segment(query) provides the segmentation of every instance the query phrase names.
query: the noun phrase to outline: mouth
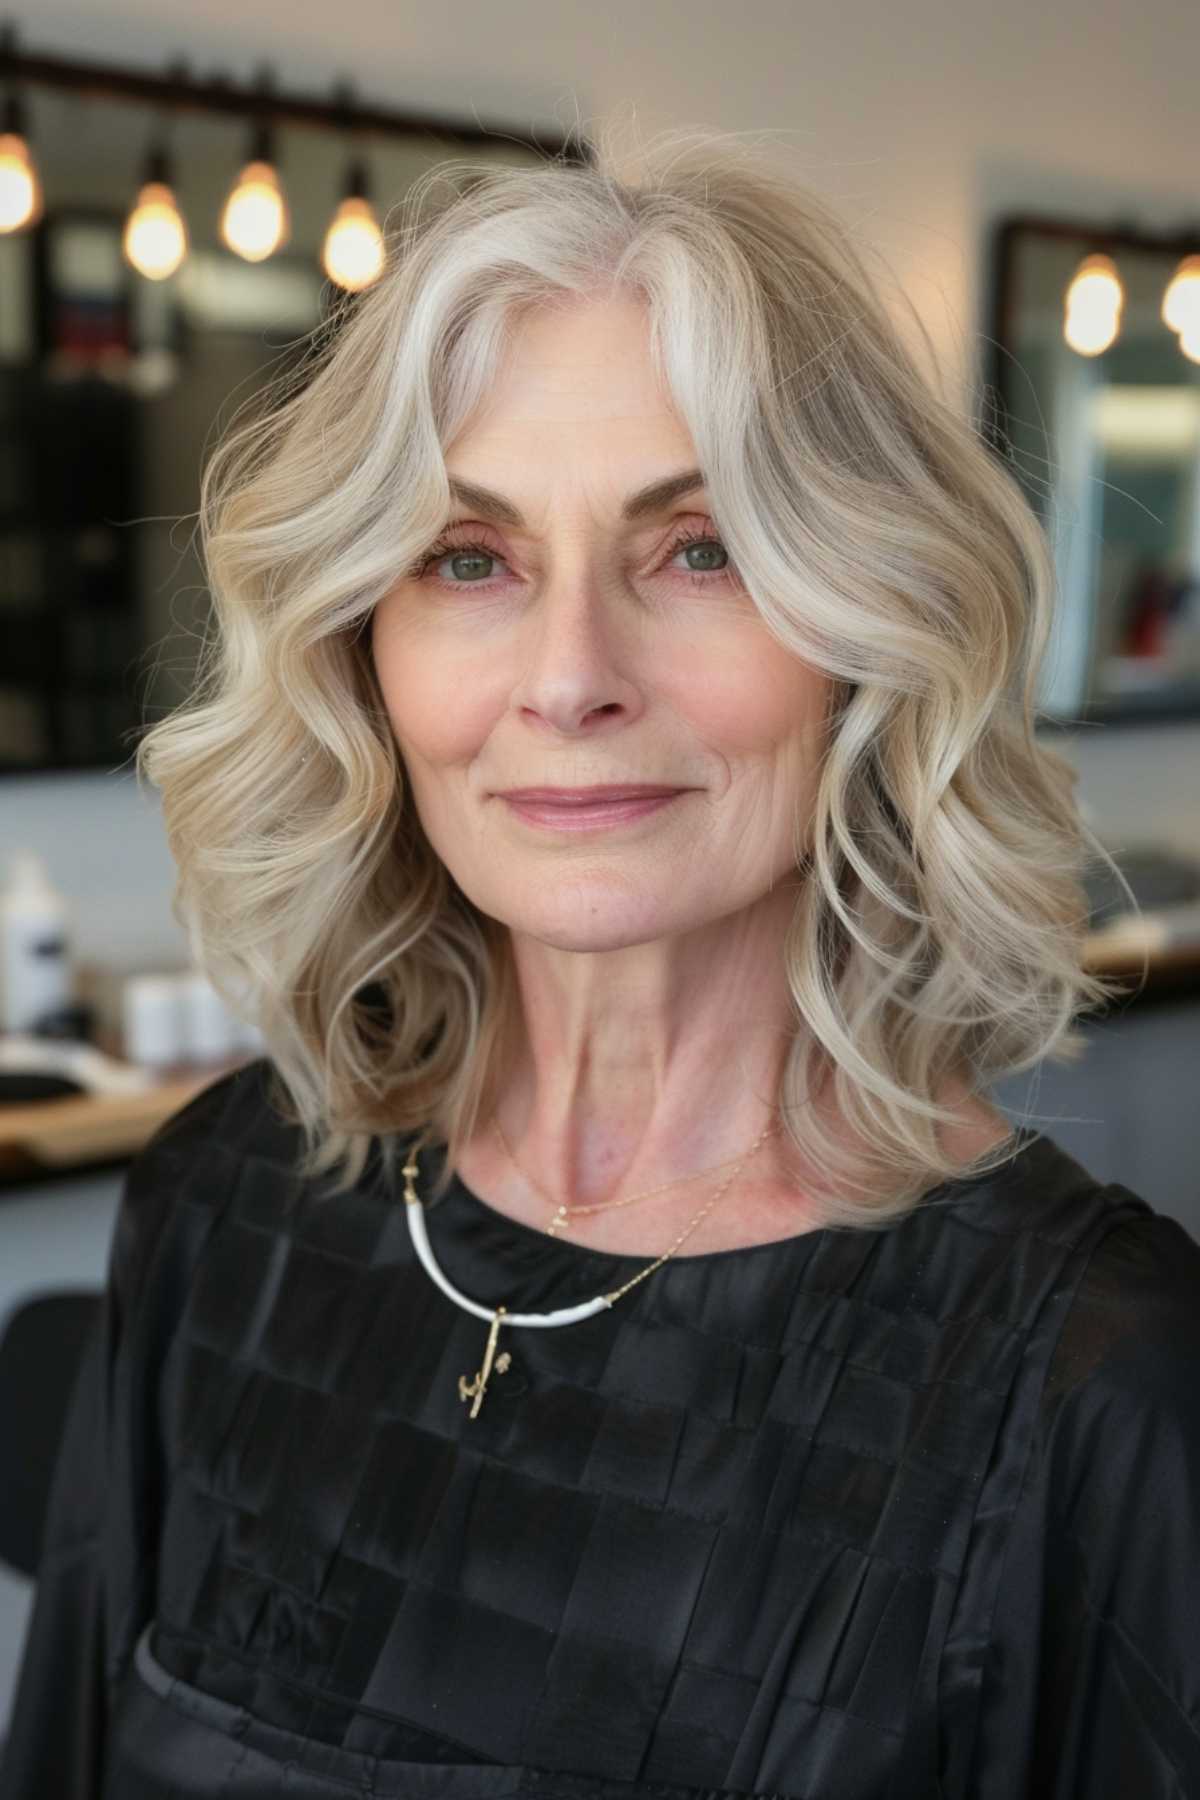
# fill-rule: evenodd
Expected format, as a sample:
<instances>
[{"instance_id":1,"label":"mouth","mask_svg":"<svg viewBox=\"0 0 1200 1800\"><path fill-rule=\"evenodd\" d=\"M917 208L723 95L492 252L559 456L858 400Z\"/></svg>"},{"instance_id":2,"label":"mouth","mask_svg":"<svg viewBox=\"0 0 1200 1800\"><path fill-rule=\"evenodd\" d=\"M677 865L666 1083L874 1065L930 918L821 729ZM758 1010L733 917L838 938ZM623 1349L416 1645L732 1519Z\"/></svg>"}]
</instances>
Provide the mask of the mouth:
<instances>
[{"instance_id":1,"label":"mouth","mask_svg":"<svg viewBox=\"0 0 1200 1800\"><path fill-rule=\"evenodd\" d=\"M674 789L626 789L582 800L562 797L564 790L557 791L559 797L554 799L525 798L523 792L501 794L513 815L531 824L561 831L575 831L601 829L643 818L657 812L683 797L688 790ZM595 790L575 790L586 794L595 795Z\"/></svg>"},{"instance_id":2,"label":"mouth","mask_svg":"<svg viewBox=\"0 0 1200 1800\"><path fill-rule=\"evenodd\" d=\"M597 784L575 788L544 786L503 790L501 796L515 802L553 805L591 805L612 802L666 797L685 790L664 784Z\"/></svg>"}]
</instances>

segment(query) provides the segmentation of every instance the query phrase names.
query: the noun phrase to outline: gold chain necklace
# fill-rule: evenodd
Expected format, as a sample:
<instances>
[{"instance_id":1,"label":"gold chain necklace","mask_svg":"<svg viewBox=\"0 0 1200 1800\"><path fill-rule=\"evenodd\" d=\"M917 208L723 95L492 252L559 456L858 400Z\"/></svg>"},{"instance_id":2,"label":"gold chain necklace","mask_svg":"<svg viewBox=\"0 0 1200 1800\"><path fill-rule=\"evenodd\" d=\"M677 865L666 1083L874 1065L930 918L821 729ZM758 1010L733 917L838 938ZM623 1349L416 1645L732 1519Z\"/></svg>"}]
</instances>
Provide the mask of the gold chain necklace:
<instances>
[{"instance_id":1,"label":"gold chain necklace","mask_svg":"<svg viewBox=\"0 0 1200 1800\"><path fill-rule=\"evenodd\" d=\"M546 1229L548 1235L555 1236L559 1230L569 1227L571 1217L625 1207L695 1179L718 1172L738 1160L733 1158L704 1170L671 1180L643 1192L614 1201L573 1205L559 1202L554 1216ZM510 1161L530 1186L553 1206L553 1200L538 1183L534 1181L515 1156L502 1131L498 1118L493 1116L493 1127ZM771 1123L765 1135L772 1135L779 1127Z\"/></svg>"},{"instance_id":2,"label":"gold chain necklace","mask_svg":"<svg viewBox=\"0 0 1200 1800\"><path fill-rule=\"evenodd\" d=\"M478 1415L492 1370L503 1374L511 1364L509 1352L494 1356L501 1324L541 1327L564 1326L587 1318L610 1306L672 1257L731 1185L742 1166L752 1158L774 1128L770 1123L708 1203L698 1212L666 1253L655 1259L612 1293L603 1293L588 1301L546 1313L508 1313L505 1306L488 1307L463 1295L444 1274L434 1256L427 1233L424 1206L413 1185L420 1168L411 1152L403 1168L405 1210L411 1238L417 1255L432 1280L455 1303L473 1315L491 1321L482 1365L470 1382L465 1375L458 1376L459 1399L474 1398L469 1417Z\"/></svg>"}]
</instances>

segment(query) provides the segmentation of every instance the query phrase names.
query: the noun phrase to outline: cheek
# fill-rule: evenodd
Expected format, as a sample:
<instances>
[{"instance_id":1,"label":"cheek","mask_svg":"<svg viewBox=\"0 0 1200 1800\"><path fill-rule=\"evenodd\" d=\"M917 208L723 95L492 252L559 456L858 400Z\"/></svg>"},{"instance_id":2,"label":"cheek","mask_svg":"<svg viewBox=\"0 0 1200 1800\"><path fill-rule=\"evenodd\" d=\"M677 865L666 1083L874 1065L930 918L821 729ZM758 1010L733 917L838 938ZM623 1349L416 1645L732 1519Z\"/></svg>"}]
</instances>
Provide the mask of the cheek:
<instances>
[{"instance_id":1,"label":"cheek","mask_svg":"<svg viewBox=\"0 0 1200 1800\"><path fill-rule=\"evenodd\" d=\"M732 757L771 758L781 754L803 754L818 743L828 692L828 678L780 648L762 654L729 656L692 665L677 687L680 706L696 731L714 747Z\"/></svg>"},{"instance_id":2,"label":"cheek","mask_svg":"<svg viewBox=\"0 0 1200 1800\"><path fill-rule=\"evenodd\" d=\"M469 678L446 654L444 642L406 625L384 601L377 609L372 625L371 652L378 682L397 745L411 760L436 766L461 762L471 757L486 737L492 721L491 708L475 657L475 678Z\"/></svg>"}]
</instances>

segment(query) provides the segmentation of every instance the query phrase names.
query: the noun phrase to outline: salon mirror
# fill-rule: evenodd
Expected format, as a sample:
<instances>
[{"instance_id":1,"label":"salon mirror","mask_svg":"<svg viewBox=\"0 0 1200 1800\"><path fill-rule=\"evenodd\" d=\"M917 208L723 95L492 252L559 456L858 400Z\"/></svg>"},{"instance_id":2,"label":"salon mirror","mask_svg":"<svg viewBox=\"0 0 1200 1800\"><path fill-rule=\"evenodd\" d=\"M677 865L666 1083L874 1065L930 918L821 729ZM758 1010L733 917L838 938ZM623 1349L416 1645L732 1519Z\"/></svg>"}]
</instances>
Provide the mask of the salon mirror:
<instances>
[{"instance_id":1,"label":"salon mirror","mask_svg":"<svg viewBox=\"0 0 1200 1800\"><path fill-rule=\"evenodd\" d=\"M205 450L236 409L298 352L339 293L321 266L322 243L355 159L366 166L371 201L381 222L429 165L449 159L511 164L536 163L562 150L564 139L495 125L472 130L434 119L419 129L359 128L352 133L276 115L270 143L291 216L288 242L264 260L251 262L227 248L218 230L223 204L254 144L254 120L209 104L168 103L23 80L22 101L44 188L44 216L0 242L0 773L128 767L138 735L189 691L209 607L193 536ZM121 250L125 223L157 141L167 144L172 185L189 234L188 253L175 274L154 280L135 272Z\"/></svg>"},{"instance_id":2,"label":"salon mirror","mask_svg":"<svg viewBox=\"0 0 1200 1800\"><path fill-rule=\"evenodd\" d=\"M1165 297L1185 258L1200 251L1200 229L1153 238L1128 227L1104 233L1074 222L1023 217L1001 221L995 232L987 425L1047 531L1056 559L1060 605L1038 702L1046 721L1111 723L1200 716L1200 328L1181 338L1162 317ZM1096 333L1085 351L1072 340L1088 341L1067 322L1065 304L1086 257L1106 254L1117 285L1098 292L1102 313L1106 290L1123 301L1108 331L1094 309L1084 320ZM1188 302L1194 327L1200 327L1200 284Z\"/></svg>"}]
</instances>

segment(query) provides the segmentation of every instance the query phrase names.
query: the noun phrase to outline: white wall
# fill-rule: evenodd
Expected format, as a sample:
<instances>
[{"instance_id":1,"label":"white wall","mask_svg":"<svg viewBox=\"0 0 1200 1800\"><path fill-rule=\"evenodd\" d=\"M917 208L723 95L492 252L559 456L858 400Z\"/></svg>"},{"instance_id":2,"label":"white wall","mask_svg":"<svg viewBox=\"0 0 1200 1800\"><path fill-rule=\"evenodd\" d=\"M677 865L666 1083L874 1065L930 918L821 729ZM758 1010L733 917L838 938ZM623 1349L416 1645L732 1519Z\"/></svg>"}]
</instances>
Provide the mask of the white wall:
<instances>
[{"instance_id":1,"label":"white wall","mask_svg":"<svg viewBox=\"0 0 1200 1800\"><path fill-rule=\"evenodd\" d=\"M163 831L158 792L149 786L139 789L133 775L90 771L73 774L0 778L0 864L15 847L35 849L42 857L52 881L72 908L70 941L76 962L95 961L123 966L179 966L188 960L185 935L170 914L170 894L175 872Z\"/></svg>"}]
</instances>

